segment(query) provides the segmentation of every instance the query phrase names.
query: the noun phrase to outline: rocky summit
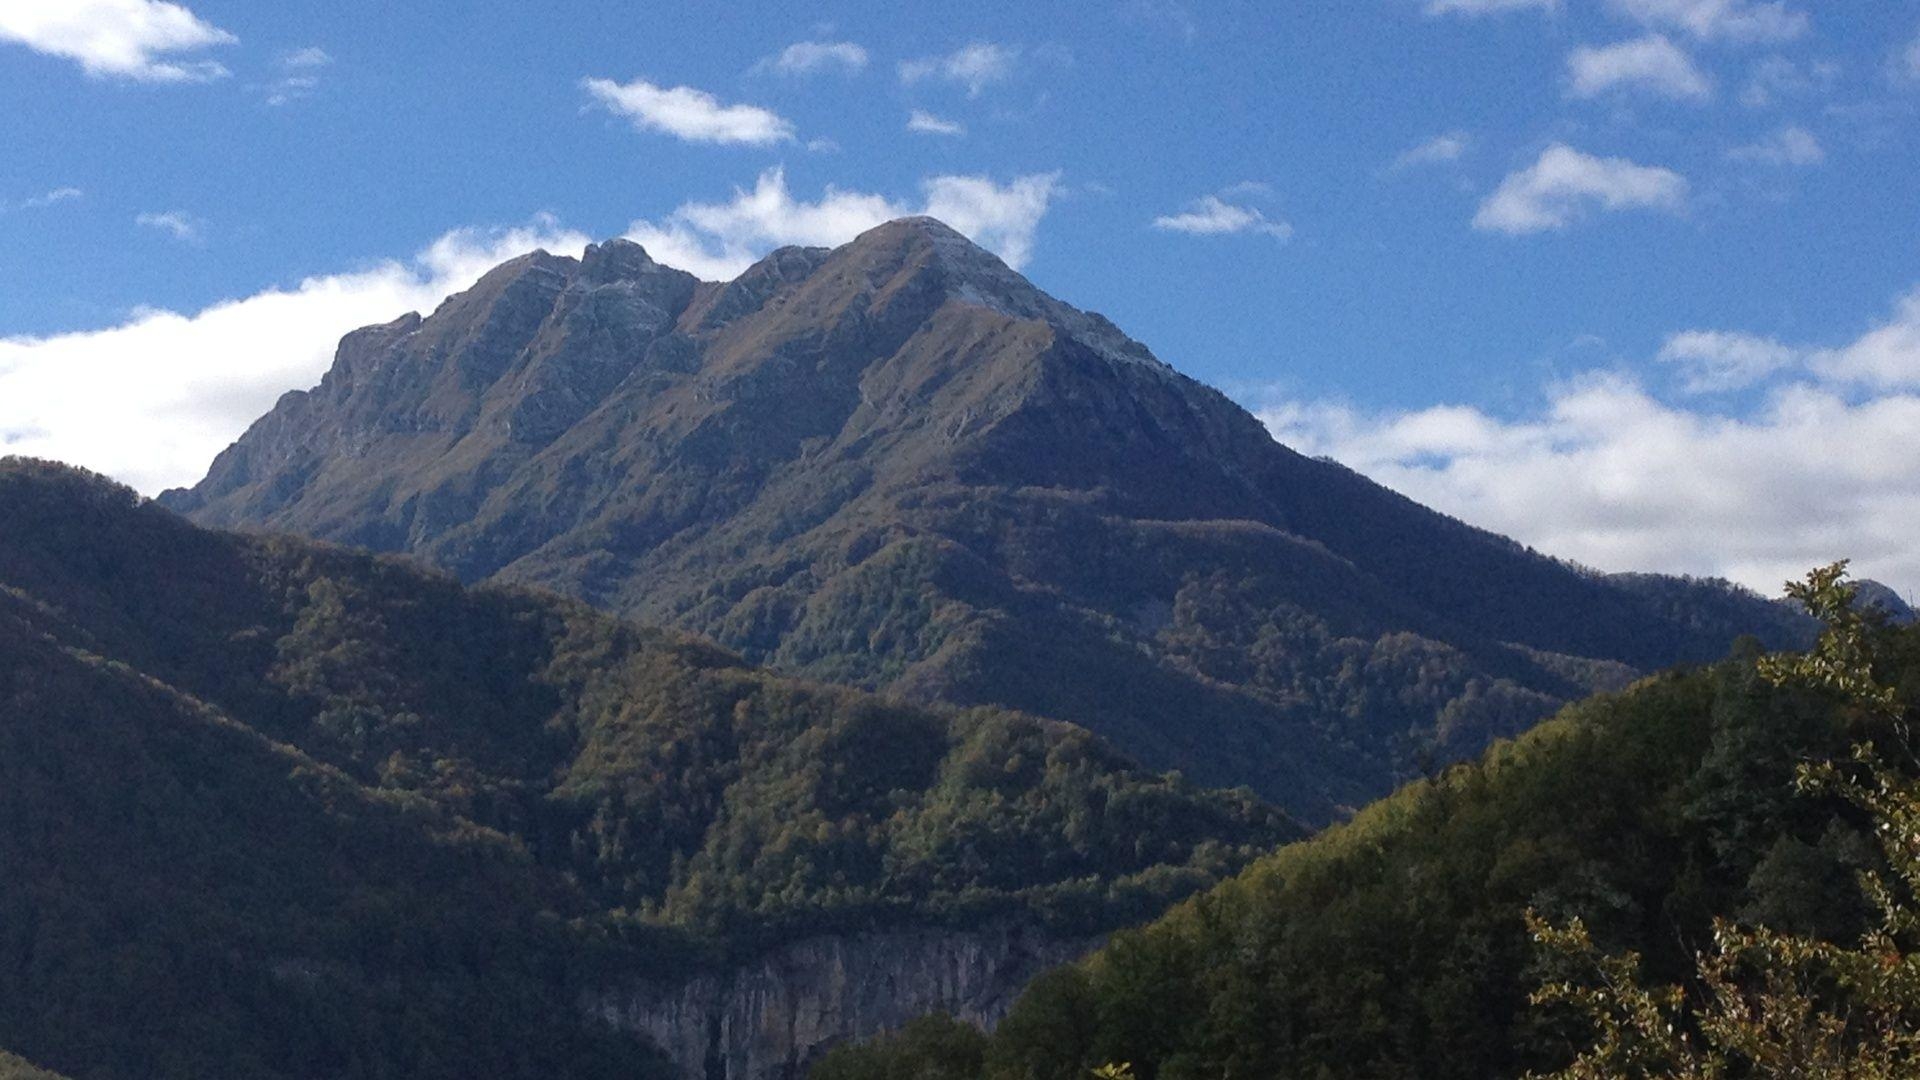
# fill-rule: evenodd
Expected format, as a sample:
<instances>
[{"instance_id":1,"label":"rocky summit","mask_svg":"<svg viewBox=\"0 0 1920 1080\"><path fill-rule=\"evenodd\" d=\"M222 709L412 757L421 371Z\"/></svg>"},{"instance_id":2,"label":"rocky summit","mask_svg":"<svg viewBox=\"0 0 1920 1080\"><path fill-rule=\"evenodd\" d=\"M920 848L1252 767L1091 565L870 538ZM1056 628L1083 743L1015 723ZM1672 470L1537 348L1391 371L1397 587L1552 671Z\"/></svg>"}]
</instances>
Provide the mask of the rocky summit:
<instances>
[{"instance_id":1,"label":"rocky summit","mask_svg":"<svg viewBox=\"0 0 1920 1080\"><path fill-rule=\"evenodd\" d=\"M162 499L203 524L284 531L423 558L464 578L542 585L644 621L690 629L786 671L928 701L1009 706L1079 723L1155 768L1178 768L1205 784L1248 785L1306 820L1328 822L1413 774L1525 728L1567 700L1673 662L1716 658L1742 632L1783 644L1805 633L1795 615L1725 583L1592 573L1431 511L1337 464L1292 452L1227 397L1178 373L1105 319L1054 299L949 227L918 217L881 225L838 249L781 248L729 283L700 282L621 239L590 247L579 260L538 252L505 263L433 312L349 333L319 387L290 393L218 459L202 483Z\"/></svg>"}]
</instances>

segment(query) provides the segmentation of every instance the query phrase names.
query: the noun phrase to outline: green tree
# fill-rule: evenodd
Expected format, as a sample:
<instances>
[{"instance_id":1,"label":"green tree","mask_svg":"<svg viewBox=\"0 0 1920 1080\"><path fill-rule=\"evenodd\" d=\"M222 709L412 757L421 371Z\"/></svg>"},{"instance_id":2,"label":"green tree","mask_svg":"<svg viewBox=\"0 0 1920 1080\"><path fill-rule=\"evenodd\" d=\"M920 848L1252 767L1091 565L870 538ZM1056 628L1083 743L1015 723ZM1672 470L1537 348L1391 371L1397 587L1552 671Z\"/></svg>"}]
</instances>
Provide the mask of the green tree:
<instances>
[{"instance_id":1,"label":"green tree","mask_svg":"<svg viewBox=\"0 0 1920 1080\"><path fill-rule=\"evenodd\" d=\"M1643 1077L1700 1080L1750 1076L1876 1080L1920 1075L1920 832L1920 781L1914 780L1901 695L1876 673L1888 645L1883 618L1859 608L1843 561L1814 571L1787 589L1825 628L1811 652L1760 658L1759 670L1768 680L1837 694L1866 732L1847 761L1803 764L1795 782L1802 793L1839 795L1867 817L1886 867L1861 871L1859 880L1878 920L1852 945L1716 918L1711 949L1697 956L1696 988L1644 986L1638 954L1607 955L1597 947L1582 921L1556 926L1529 911L1528 926L1539 946L1584 968L1583 979L1549 982L1533 995L1535 1005L1569 1005L1589 1020L1596 1040L1550 1080L1612 1080ZM1891 755L1875 743L1875 734L1898 747Z\"/></svg>"}]
</instances>

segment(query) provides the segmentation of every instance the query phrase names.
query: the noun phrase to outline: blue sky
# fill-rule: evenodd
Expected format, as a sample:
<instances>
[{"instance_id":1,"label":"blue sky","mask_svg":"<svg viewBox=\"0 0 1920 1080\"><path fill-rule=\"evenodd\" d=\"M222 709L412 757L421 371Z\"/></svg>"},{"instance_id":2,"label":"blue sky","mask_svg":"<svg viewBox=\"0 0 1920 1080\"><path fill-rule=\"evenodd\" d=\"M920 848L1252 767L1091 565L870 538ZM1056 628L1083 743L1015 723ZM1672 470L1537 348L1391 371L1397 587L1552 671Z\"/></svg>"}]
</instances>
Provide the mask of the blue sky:
<instances>
[{"instance_id":1,"label":"blue sky","mask_svg":"<svg viewBox=\"0 0 1920 1080\"><path fill-rule=\"evenodd\" d=\"M339 331L433 302L515 248L631 233L663 259L718 277L778 242L836 242L886 213L936 210L1070 303L1104 312L1166 360L1258 410L1285 442L1342 459L1425 502L1602 568L1724 573L1764 589L1813 559L1847 554L1902 588L1920 587L1920 558L1906 536L1920 506L1920 398L1920 3L1882 0L1378 0L901 4L263 4L221 0L0 0L0 316L0 444L99 467L148 490L195 479L209 456L284 390L314 382Z\"/></svg>"}]
</instances>

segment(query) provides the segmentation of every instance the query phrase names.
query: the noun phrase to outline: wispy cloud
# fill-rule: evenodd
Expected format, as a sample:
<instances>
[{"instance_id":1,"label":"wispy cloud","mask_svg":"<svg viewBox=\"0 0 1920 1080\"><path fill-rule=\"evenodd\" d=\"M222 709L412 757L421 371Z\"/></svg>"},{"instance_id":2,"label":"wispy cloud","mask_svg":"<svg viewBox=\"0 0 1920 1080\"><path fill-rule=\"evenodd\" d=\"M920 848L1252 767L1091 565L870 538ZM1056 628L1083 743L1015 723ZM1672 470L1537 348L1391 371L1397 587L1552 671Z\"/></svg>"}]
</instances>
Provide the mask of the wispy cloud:
<instances>
[{"instance_id":1,"label":"wispy cloud","mask_svg":"<svg viewBox=\"0 0 1920 1080\"><path fill-rule=\"evenodd\" d=\"M1690 187L1685 177L1665 168L1637 164L1623 158L1602 158L1580 152L1562 143L1548 147L1533 166L1510 174L1480 207L1472 224L1478 229L1516 235L1563 229L1592 210L1615 211L1645 209L1678 212L1685 206Z\"/></svg>"},{"instance_id":2,"label":"wispy cloud","mask_svg":"<svg viewBox=\"0 0 1920 1080\"><path fill-rule=\"evenodd\" d=\"M1810 19L1805 13L1790 7L1784 0L1609 0L1611 7L1618 13L1648 26L1679 30L1701 40L1737 43L1761 43L1793 40L1805 34L1810 26Z\"/></svg>"},{"instance_id":3,"label":"wispy cloud","mask_svg":"<svg viewBox=\"0 0 1920 1080\"><path fill-rule=\"evenodd\" d=\"M1591 98L1615 91L1639 91L1670 99L1704 101L1713 96L1713 84L1688 53L1662 34L1651 34L1641 38L1605 46L1576 48L1568 57L1569 91L1574 97Z\"/></svg>"},{"instance_id":4,"label":"wispy cloud","mask_svg":"<svg viewBox=\"0 0 1920 1080\"><path fill-rule=\"evenodd\" d=\"M1815 135L1803 127L1788 125L1776 130L1758 142L1734 148L1728 152L1728 157L1733 160L1785 166L1811 166L1825 162L1825 150Z\"/></svg>"},{"instance_id":5,"label":"wispy cloud","mask_svg":"<svg viewBox=\"0 0 1920 1080\"><path fill-rule=\"evenodd\" d=\"M1794 97L1822 93L1832 88L1840 73L1839 64L1829 60L1815 60L1804 63L1776 54L1765 57L1754 63L1739 96L1740 103L1752 108L1763 108L1784 97Z\"/></svg>"},{"instance_id":6,"label":"wispy cloud","mask_svg":"<svg viewBox=\"0 0 1920 1080\"><path fill-rule=\"evenodd\" d=\"M897 69L902 82L910 84L935 78L965 86L970 96L977 96L992 84L1005 81L1013 75L1019 54L1017 49L990 42L974 42L946 55L926 57L902 62Z\"/></svg>"},{"instance_id":7,"label":"wispy cloud","mask_svg":"<svg viewBox=\"0 0 1920 1080\"><path fill-rule=\"evenodd\" d=\"M761 59L751 70L756 73L767 73L791 76L805 76L829 72L856 74L868 67L869 55L864 47L850 41L804 41L789 45L778 54Z\"/></svg>"},{"instance_id":8,"label":"wispy cloud","mask_svg":"<svg viewBox=\"0 0 1920 1080\"><path fill-rule=\"evenodd\" d=\"M64 186L21 200L10 207L0 202L0 209L28 210L41 209L81 198L84 193L78 187Z\"/></svg>"},{"instance_id":9,"label":"wispy cloud","mask_svg":"<svg viewBox=\"0 0 1920 1080\"><path fill-rule=\"evenodd\" d=\"M1619 372L1595 371L1546 386L1544 408L1509 418L1463 404L1371 413L1334 402L1254 402L1276 437L1304 453L1329 455L1412 498L1545 551L1611 570L1654 570L1725 576L1770 593L1811 565L1851 556L1860 572L1907 589L1920 588L1920 549L1912 541L1912 523L1920 514L1920 393L1920 290L1900 301L1892 318L1837 348L1804 348L1740 333L1692 331L1672 337L1660 357L1687 373L1692 390L1746 387L1771 379L1756 408L1729 412L1725 400L1675 403Z\"/></svg>"},{"instance_id":10,"label":"wispy cloud","mask_svg":"<svg viewBox=\"0 0 1920 1080\"><path fill-rule=\"evenodd\" d=\"M266 105L278 107L309 96L317 89L320 83L319 71L334 64L333 57L319 46L307 46L281 54L276 63L281 73L279 77L264 87Z\"/></svg>"},{"instance_id":11,"label":"wispy cloud","mask_svg":"<svg viewBox=\"0 0 1920 1080\"><path fill-rule=\"evenodd\" d=\"M958 122L942 118L923 110L916 109L911 111L906 127L911 132L944 136L960 136L965 134L965 127Z\"/></svg>"},{"instance_id":12,"label":"wispy cloud","mask_svg":"<svg viewBox=\"0 0 1920 1080\"><path fill-rule=\"evenodd\" d=\"M325 67L333 64L333 57L323 49L317 46L306 46L283 54L280 58L281 66L292 69L309 69Z\"/></svg>"},{"instance_id":13,"label":"wispy cloud","mask_svg":"<svg viewBox=\"0 0 1920 1080\"><path fill-rule=\"evenodd\" d=\"M1391 167L1395 169L1405 169L1457 161L1463 157L1471 146L1471 137L1465 132L1456 131L1435 136L1405 151L1396 157Z\"/></svg>"},{"instance_id":14,"label":"wispy cloud","mask_svg":"<svg viewBox=\"0 0 1920 1080\"><path fill-rule=\"evenodd\" d=\"M1284 242L1291 238L1293 230L1288 222L1269 219L1260 209L1240 203L1230 202L1218 195L1209 195L1196 200L1180 212L1155 218L1151 224L1156 229L1198 236L1217 236L1248 233L1265 235Z\"/></svg>"},{"instance_id":15,"label":"wispy cloud","mask_svg":"<svg viewBox=\"0 0 1920 1080\"><path fill-rule=\"evenodd\" d=\"M662 88L639 78L624 84L601 78L586 78L581 84L598 103L629 120L638 130L658 131L694 143L769 145L793 140L794 126L778 114L757 106L742 104L726 105L712 94L687 86Z\"/></svg>"},{"instance_id":16,"label":"wispy cloud","mask_svg":"<svg viewBox=\"0 0 1920 1080\"><path fill-rule=\"evenodd\" d=\"M203 240L203 223L198 219L182 211L174 211L140 213L135 219L136 224L168 233L175 239L186 243L197 244Z\"/></svg>"},{"instance_id":17,"label":"wispy cloud","mask_svg":"<svg viewBox=\"0 0 1920 1080\"><path fill-rule=\"evenodd\" d=\"M1004 184L979 175L938 175L925 179L918 202L901 201L879 194L828 187L814 202L794 197L780 168L762 172L751 190L736 189L729 200L686 203L661 220L634 222L627 235L643 245L654 258L710 280L729 280L772 249L786 245L830 246L840 244L887 220L920 214L936 217L1019 268L1031 257L1039 224L1061 189L1059 172L1020 176Z\"/></svg>"},{"instance_id":18,"label":"wispy cloud","mask_svg":"<svg viewBox=\"0 0 1920 1080\"><path fill-rule=\"evenodd\" d=\"M1690 330L1670 335L1656 358L1663 363L1673 365L1682 372L1683 386L1688 393L1704 394L1746 389L1800 361L1801 352L1775 340L1742 332Z\"/></svg>"},{"instance_id":19,"label":"wispy cloud","mask_svg":"<svg viewBox=\"0 0 1920 1080\"><path fill-rule=\"evenodd\" d=\"M228 69L215 61L182 56L238 41L232 34L198 18L186 6L161 0L8 0L0 5L0 40L16 42L41 53L74 61L90 76L163 83L204 82L229 75Z\"/></svg>"},{"instance_id":20,"label":"wispy cloud","mask_svg":"<svg viewBox=\"0 0 1920 1080\"><path fill-rule=\"evenodd\" d=\"M0 337L0 432L12 432L6 452L58 459L100 470L148 493L199 479L212 459L290 388L312 386L324 374L338 338L356 327L390 320L407 311L430 311L451 293L468 287L488 268L538 247L577 254L587 237L561 229L549 219L537 219L528 226L507 230L460 230L446 234L409 260L387 260L353 272L311 277L290 288L270 289L193 312L143 309L111 327L45 337Z\"/></svg>"},{"instance_id":21,"label":"wispy cloud","mask_svg":"<svg viewBox=\"0 0 1920 1080\"><path fill-rule=\"evenodd\" d=\"M1458 15L1473 16L1497 14L1526 10L1557 11L1560 7L1560 0L1426 0L1425 11L1430 15Z\"/></svg>"}]
</instances>

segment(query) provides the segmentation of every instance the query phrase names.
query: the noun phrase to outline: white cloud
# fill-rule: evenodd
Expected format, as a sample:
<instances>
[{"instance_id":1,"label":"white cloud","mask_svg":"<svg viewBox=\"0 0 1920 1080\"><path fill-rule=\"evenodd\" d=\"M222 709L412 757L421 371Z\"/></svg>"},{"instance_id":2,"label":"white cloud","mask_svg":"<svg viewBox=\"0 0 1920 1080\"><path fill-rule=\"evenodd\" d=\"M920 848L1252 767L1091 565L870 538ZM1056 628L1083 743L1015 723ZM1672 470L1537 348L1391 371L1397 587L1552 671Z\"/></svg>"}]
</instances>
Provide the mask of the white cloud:
<instances>
[{"instance_id":1,"label":"white cloud","mask_svg":"<svg viewBox=\"0 0 1920 1080\"><path fill-rule=\"evenodd\" d=\"M754 65L752 72L796 76L804 76L833 71L851 75L863 71L869 63L868 51L857 43L842 41L802 41L788 46L778 54L763 59Z\"/></svg>"},{"instance_id":2,"label":"white cloud","mask_svg":"<svg viewBox=\"0 0 1920 1080\"><path fill-rule=\"evenodd\" d=\"M1728 152L1729 159L1787 166L1810 166L1822 163L1827 155L1817 137L1803 127L1788 125L1778 129L1759 142L1734 148Z\"/></svg>"},{"instance_id":3,"label":"white cloud","mask_svg":"<svg viewBox=\"0 0 1920 1080\"><path fill-rule=\"evenodd\" d=\"M736 189L731 200L710 203L688 202L659 221L635 221L627 235L647 248L652 257L710 280L729 280L775 247L787 245L830 246L841 244L874 226L895 218L923 214L937 217L1018 268L1030 258L1037 226L1060 189L1059 173L1025 175L1003 185L981 176L942 175L926 179L918 206L879 195L827 187L819 200L810 202L794 198L780 168L763 171L752 190Z\"/></svg>"},{"instance_id":4,"label":"white cloud","mask_svg":"<svg viewBox=\"0 0 1920 1080\"><path fill-rule=\"evenodd\" d=\"M265 93L264 103L271 107L279 107L309 96L320 86L319 71L333 63L333 57L319 46L309 46L283 53L278 59L281 76L260 89Z\"/></svg>"},{"instance_id":5,"label":"white cloud","mask_svg":"<svg viewBox=\"0 0 1920 1080\"><path fill-rule=\"evenodd\" d=\"M1479 229L1517 235L1565 228L1594 206L1609 211L1648 209L1677 212L1684 208L1690 187L1685 178L1666 168L1640 165L1625 159L1595 157L1558 143L1547 148L1534 165L1509 175L1479 209L1472 224Z\"/></svg>"},{"instance_id":6,"label":"white cloud","mask_svg":"<svg viewBox=\"0 0 1920 1080\"><path fill-rule=\"evenodd\" d=\"M898 69L901 80L909 84L932 78L936 78L966 86L969 96L977 96L989 85L1009 79L1013 74L1018 56L1018 50L990 42L977 42L965 46L948 55L928 57L902 62Z\"/></svg>"},{"instance_id":7,"label":"white cloud","mask_svg":"<svg viewBox=\"0 0 1920 1080\"><path fill-rule=\"evenodd\" d=\"M1771 594L1812 565L1852 556L1858 571L1902 588L1920 587L1920 548L1913 545L1911 523L1920 519L1919 397L1903 394L1858 401L1819 386L1797 385L1778 390L1754 415L1741 417L1675 408L1624 377L1595 374L1550 388L1547 406L1539 414L1508 420L1465 406L1441 406L1404 413L1364 413L1340 405L1283 403L1260 411L1278 439L1306 453L1328 455L1429 506L1563 557L1614 571L1641 570L1725 576Z\"/></svg>"},{"instance_id":8,"label":"white cloud","mask_svg":"<svg viewBox=\"0 0 1920 1080\"><path fill-rule=\"evenodd\" d=\"M1471 16L1529 10L1558 11L1561 0L1428 0L1424 8L1429 15L1461 14Z\"/></svg>"},{"instance_id":9,"label":"white cloud","mask_svg":"<svg viewBox=\"0 0 1920 1080\"><path fill-rule=\"evenodd\" d=\"M1746 388L1782 371L1815 378L1824 385L1850 388L1856 391L1920 390L1920 288L1913 289L1896 304L1893 315L1844 346L1787 345L1774 339L1736 332L1691 330L1671 336L1657 359L1681 365L1688 391L1715 391Z\"/></svg>"},{"instance_id":10,"label":"white cloud","mask_svg":"<svg viewBox=\"0 0 1920 1080\"><path fill-rule=\"evenodd\" d=\"M46 208L64 202L81 198L84 193L77 187L65 186L50 190L40 195L29 197L14 205L11 209L26 210ZM9 209L5 204L0 204L0 212Z\"/></svg>"},{"instance_id":11,"label":"white cloud","mask_svg":"<svg viewBox=\"0 0 1920 1080\"><path fill-rule=\"evenodd\" d=\"M1670 336L1656 359L1678 368L1687 393L1758 388L1760 404L1748 411L1677 405L1624 374L1596 371L1547 387L1545 407L1513 418L1454 403L1406 411L1368 412L1335 402L1279 401L1255 408L1278 439L1305 453L1328 455L1417 500L1550 553L1607 569L1722 575L1769 593L1808 567L1843 557L1854 558L1858 571L1906 590L1920 589L1920 546L1913 543L1912 524L1920 515L1920 348L1920 288L1899 300L1892 315L1845 345L1813 348L1740 332L1690 330Z\"/></svg>"},{"instance_id":12,"label":"white cloud","mask_svg":"<svg viewBox=\"0 0 1920 1080\"><path fill-rule=\"evenodd\" d=\"M1690 393L1714 393L1747 388L1801 362L1803 355L1801 351L1773 339L1739 332L1691 330L1670 335L1657 356L1658 361L1675 365L1682 370L1684 388Z\"/></svg>"},{"instance_id":13,"label":"white cloud","mask_svg":"<svg viewBox=\"0 0 1920 1080\"><path fill-rule=\"evenodd\" d=\"M1457 161L1467 152L1471 145L1471 138L1464 132L1455 131L1433 137L1401 153L1394 161L1394 168L1399 169Z\"/></svg>"},{"instance_id":14,"label":"white cloud","mask_svg":"<svg viewBox=\"0 0 1920 1080\"><path fill-rule=\"evenodd\" d=\"M911 111L906 127L909 132L947 136L960 136L965 134L965 127L958 122L945 119L920 109L915 109Z\"/></svg>"},{"instance_id":15,"label":"white cloud","mask_svg":"<svg viewBox=\"0 0 1920 1080\"><path fill-rule=\"evenodd\" d=\"M1905 48L1900 57L1900 65L1902 72L1907 78L1920 79L1920 36L1916 36Z\"/></svg>"},{"instance_id":16,"label":"white cloud","mask_svg":"<svg viewBox=\"0 0 1920 1080\"><path fill-rule=\"evenodd\" d=\"M1811 22L1806 14L1792 9L1782 0L1617 0L1610 0L1614 10L1645 25L1681 30L1699 39L1739 43L1781 42L1798 38L1808 30Z\"/></svg>"},{"instance_id":17,"label":"white cloud","mask_svg":"<svg viewBox=\"0 0 1920 1080\"><path fill-rule=\"evenodd\" d=\"M319 46L307 46L281 55L280 62L283 67L295 69L324 67L333 63L333 57Z\"/></svg>"},{"instance_id":18,"label":"white cloud","mask_svg":"<svg viewBox=\"0 0 1920 1080\"><path fill-rule=\"evenodd\" d=\"M154 82L203 82L229 75L228 69L213 60L176 58L175 54L190 53L238 41L233 35L200 19L184 6L162 0L8 0L0 5L0 40L12 40L36 51L77 62L88 75Z\"/></svg>"},{"instance_id":19,"label":"white cloud","mask_svg":"<svg viewBox=\"0 0 1920 1080\"><path fill-rule=\"evenodd\" d=\"M1854 383L1878 389L1920 390L1920 288L1915 288L1898 303L1893 318L1844 347L1814 351L1808 356L1808 365L1823 378Z\"/></svg>"},{"instance_id":20,"label":"white cloud","mask_svg":"<svg viewBox=\"0 0 1920 1080\"><path fill-rule=\"evenodd\" d=\"M1278 438L1305 453L1328 455L1423 503L1547 551L1609 570L1648 570L1722 575L1770 593L1808 567L1843 557L1855 558L1857 571L1909 591L1920 587L1920 546L1913 543L1912 524L1920 515L1920 385L1920 287L1897 302L1893 315L1844 346L1814 349L1738 332L1690 331L1670 336L1658 359L1681 367L1688 391L1764 386L1762 403L1747 414L1675 406L1624 374L1595 372L1547 388L1547 405L1532 415L1505 419L1468 406L1444 405L1404 412L1366 413L1338 403L1282 401L1257 410Z\"/></svg>"},{"instance_id":21,"label":"white cloud","mask_svg":"<svg viewBox=\"0 0 1920 1080\"><path fill-rule=\"evenodd\" d=\"M1591 98L1616 90L1639 90L1670 99L1704 101L1713 95L1712 83L1688 54L1663 35L1652 34L1641 38L1608 46L1576 48L1568 58L1570 90L1574 97Z\"/></svg>"},{"instance_id":22,"label":"white cloud","mask_svg":"<svg viewBox=\"0 0 1920 1080\"><path fill-rule=\"evenodd\" d=\"M1752 108L1763 108L1775 102L1777 98L1823 93L1832 88L1840 73L1840 65L1830 60L1815 60L1802 64L1778 54L1763 58L1754 64L1739 97L1742 104Z\"/></svg>"},{"instance_id":23,"label":"white cloud","mask_svg":"<svg viewBox=\"0 0 1920 1080\"><path fill-rule=\"evenodd\" d=\"M663 88L640 79L624 84L601 78L586 78L581 84L599 103L630 120L637 129L659 131L690 142L728 144L767 145L793 140L793 124L770 110L746 104L724 105L712 94L687 86Z\"/></svg>"},{"instance_id":24,"label":"white cloud","mask_svg":"<svg viewBox=\"0 0 1920 1080\"><path fill-rule=\"evenodd\" d=\"M135 217L136 224L168 233L178 240L190 243L198 243L202 238L202 223L196 218L182 211L174 211L141 213Z\"/></svg>"},{"instance_id":25,"label":"white cloud","mask_svg":"<svg viewBox=\"0 0 1920 1080\"><path fill-rule=\"evenodd\" d=\"M1285 242L1292 236L1292 228L1287 222L1271 220L1258 208L1229 202L1214 194L1198 199L1182 212L1156 217L1152 223L1155 229L1202 236L1212 236L1245 233L1263 234Z\"/></svg>"},{"instance_id":26,"label":"white cloud","mask_svg":"<svg viewBox=\"0 0 1920 1080\"><path fill-rule=\"evenodd\" d=\"M466 288L500 261L539 247L577 254L587 239L540 218L527 227L503 231L460 230L441 237L409 261L387 260L353 272L310 278L289 289L272 289L190 313L139 310L114 327L42 337L0 337L0 452L64 460L107 473L147 493L198 480L212 458L290 388L313 385L326 369L339 336L359 326L389 321L408 310L429 311L449 294Z\"/></svg>"}]
</instances>

